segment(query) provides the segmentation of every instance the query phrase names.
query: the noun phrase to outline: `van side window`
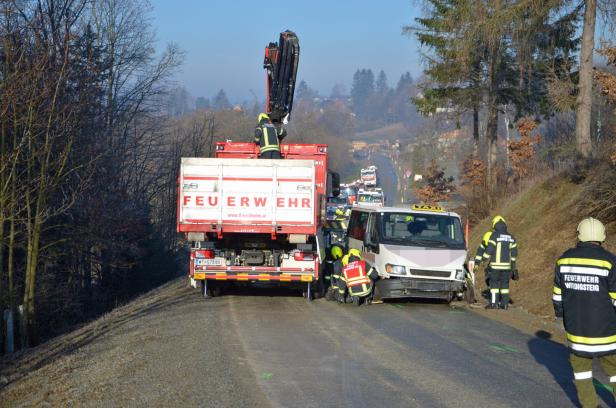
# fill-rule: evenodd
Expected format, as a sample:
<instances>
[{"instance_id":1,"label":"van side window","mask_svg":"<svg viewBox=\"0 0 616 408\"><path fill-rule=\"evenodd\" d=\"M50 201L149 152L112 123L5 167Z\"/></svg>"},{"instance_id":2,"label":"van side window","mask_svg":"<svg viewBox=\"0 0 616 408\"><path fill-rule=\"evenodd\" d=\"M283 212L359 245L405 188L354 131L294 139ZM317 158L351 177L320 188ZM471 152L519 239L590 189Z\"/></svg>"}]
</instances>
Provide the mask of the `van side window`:
<instances>
[{"instance_id":1,"label":"van side window","mask_svg":"<svg viewBox=\"0 0 616 408\"><path fill-rule=\"evenodd\" d=\"M367 227L367 223L369 215L369 213L357 211L352 213L350 222L349 227L349 235L350 237L358 240L363 241L365 232Z\"/></svg>"},{"instance_id":2,"label":"van side window","mask_svg":"<svg viewBox=\"0 0 616 408\"><path fill-rule=\"evenodd\" d=\"M369 223L370 223L370 241L374 244L378 243L379 239L377 238L379 237L378 230L378 222L377 215L373 214Z\"/></svg>"}]
</instances>

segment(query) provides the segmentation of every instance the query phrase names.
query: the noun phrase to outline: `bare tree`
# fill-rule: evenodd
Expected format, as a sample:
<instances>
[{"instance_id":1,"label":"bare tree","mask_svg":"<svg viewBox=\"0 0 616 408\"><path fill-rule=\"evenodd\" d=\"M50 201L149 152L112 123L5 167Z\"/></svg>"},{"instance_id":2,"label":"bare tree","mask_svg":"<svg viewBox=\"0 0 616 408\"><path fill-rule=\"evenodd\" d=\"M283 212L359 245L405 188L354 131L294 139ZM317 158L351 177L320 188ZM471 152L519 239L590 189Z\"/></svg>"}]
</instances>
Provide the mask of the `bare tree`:
<instances>
[{"instance_id":1,"label":"bare tree","mask_svg":"<svg viewBox=\"0 0 616 408\"><path fill-rule=\"evenodd\" d=\"M592 95L593 89L593 75L592 71L597 5L596 0L585 0L584 22L583 27L580 60L579 78L576 116L576 140L578 152L584 157L590 157L592 153L591 128Z\"/></svg>"}]
</instances>

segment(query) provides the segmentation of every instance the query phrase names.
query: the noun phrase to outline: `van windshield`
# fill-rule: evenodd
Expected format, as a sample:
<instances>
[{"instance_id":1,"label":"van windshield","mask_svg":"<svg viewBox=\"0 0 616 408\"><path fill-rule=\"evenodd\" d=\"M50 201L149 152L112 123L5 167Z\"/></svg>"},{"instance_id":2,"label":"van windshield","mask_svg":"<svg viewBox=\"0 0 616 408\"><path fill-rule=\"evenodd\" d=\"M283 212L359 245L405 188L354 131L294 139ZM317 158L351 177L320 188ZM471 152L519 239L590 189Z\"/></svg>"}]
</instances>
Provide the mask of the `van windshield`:
<instances>
[{"instance_id":1,"label":"van windshield","mask_svg":"<svg viewBox=\"0 0 616 408\"><path fill-rule=\"evenodd\" d=\"M459 218L450 216L418 213L392 213L380 213L380 223L379 233L381 242L399 245L428 246L445 247L455 249L464 249L465 245L464 238Z\"/></svg>"}]
</instances>

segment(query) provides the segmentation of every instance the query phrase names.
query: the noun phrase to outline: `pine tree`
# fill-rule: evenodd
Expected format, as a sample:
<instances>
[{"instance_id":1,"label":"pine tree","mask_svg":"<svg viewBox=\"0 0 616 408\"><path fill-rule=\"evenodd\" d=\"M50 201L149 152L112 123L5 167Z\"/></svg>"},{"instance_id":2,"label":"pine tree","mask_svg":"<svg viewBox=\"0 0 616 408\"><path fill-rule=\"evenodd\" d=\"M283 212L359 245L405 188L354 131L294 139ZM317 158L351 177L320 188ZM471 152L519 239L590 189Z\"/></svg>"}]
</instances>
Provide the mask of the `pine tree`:
<instances>
[{"instance_id":1,"label":"pine tree","mask_svg":"<svg viewBox=\"0 0 616 408\"><path fill-rule=\"evenodd\" d=\"M575 28L577 12L565 13L565 0L546 0L539 2L532 0L488 0L480 2L473 0L425 0L428 11L424 17L416 19L418 26L405 28L406 33L414 33L420 43L429 49L431 53L423 55L429 67L424 71L430 82L424 86L421 97L413 99L421 113L430 114L442 111L455 115L473 112L473 135L477 147L479 140L479 125L480 111L485 111L488 178L492 181L496 159L496 146L499 115L504 106L513 105L517 118L529 113L538 116L547 115L547 82L550 76L571 75L571 57L576 51Z\"/></svg>"},{"instance_id":2,"label":"pine tree","mask_svg":"<svg viewBox=\"0 0 616 408\"><path fill-rule=\"evenodd\" d=\"M224 90L222 88L215 96L213 99L213 103L212 103L214 110L227 110L231 108L231 103L230 103Z\"/></svg>"},{"instance_id":3,"label":"pine tree","mask_svg":"<svg viewBox=\"0 0 616 408\"><path fill-rule=\"evenodd\" d=\"M351 99L354 112L360 120L367 121L370 117L371 107L370 100L375 91L374 75L371 69L360 69L355 72L353 79L351 91Z\"/></svg>"},{"instance_id":4,"label":"pine tree","mask_svg":"<svg viewBox=\"0 0 616 408\"><path fill-rule=\"evenodd\" d=\"M388 92L389 90L389 86L387 82L387 76L383 70L381 70L378 75L376 82L376 93L379 95L385 96Z\"/></svg>"}]
</instances>

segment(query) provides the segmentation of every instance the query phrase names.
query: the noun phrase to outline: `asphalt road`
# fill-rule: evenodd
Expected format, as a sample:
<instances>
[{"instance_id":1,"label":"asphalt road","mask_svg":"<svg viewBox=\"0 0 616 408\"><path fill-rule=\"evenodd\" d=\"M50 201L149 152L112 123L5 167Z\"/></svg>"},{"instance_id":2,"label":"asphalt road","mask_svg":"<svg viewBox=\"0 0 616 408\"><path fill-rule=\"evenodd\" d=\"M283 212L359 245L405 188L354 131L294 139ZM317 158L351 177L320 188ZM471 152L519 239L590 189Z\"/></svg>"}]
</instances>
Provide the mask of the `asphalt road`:
<instances>
[{"instance_id":1,"label":"asphalt road","mask_svg":"<svg viewBox=\"0 0 616 408\"><path fill-rule=\"evenodd\" d=\"M367 306L338 305L321 299L309 303L296 293L256 289L246 292L234 292L209 300L201 299L198 290L187 288L183 279L158 292L87 327L76 334L65 336L23 358L22 365L31 364L26 374L0 391L0 406L80 406L351 407L574 407L575 396L566 350L562 345L537 337L530 336L469 310L438 303L390 303Z\"/></svg>"},{"instance_id":2,"label":"asphalt road","mask_svg":"<svg viewBox=\"0 0 616 408\"><path fill-rule=\"evenodd\" d=\"M371 156L369 165L376 165L379 178L379 187L383 188L386 204L388 206L394 206L399 204L398 199L398 176L391 159L384 154L379 152L375 152Z\"/></svg>"},{"instance_id":3,"label":"asphalt road","mask_svg":"<svg viewBox=\"0 0 616 408\"><path fill-rule=\"evenodd\" d=\"M274 406L337 407L573 407L574 391L565 347L546 340L532 337L467 310L452 308L444 304L408 303L384 304L358 308L350 305L339 305L321 300L308 304L302 299L291 297L227 297L214 300L212 304L223 302L228 304L232 323L245 351L245 357L255 373L259 386Z\"/></svg>"}]
</instances>

